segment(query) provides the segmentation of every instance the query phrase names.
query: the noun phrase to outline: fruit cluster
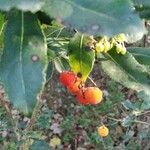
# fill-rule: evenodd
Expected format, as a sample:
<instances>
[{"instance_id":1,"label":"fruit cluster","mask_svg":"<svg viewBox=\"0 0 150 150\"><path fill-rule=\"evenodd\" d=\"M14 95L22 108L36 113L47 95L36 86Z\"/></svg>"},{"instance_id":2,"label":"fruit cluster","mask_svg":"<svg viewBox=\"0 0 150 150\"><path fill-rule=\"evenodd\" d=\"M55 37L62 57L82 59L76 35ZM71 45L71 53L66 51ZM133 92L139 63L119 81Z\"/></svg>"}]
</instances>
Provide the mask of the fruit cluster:
<instances>
[{"instance_id":1,"label":"fruit cluster","mask_svg":"<svg viewBox=\"0 0 150 150\"><path fill-rule=\"evenodd\" d=\"M102 52L106 53L111 50L114 49L115 49L118 54L121 53L123 56L126 52L126 49L124 45L124 41L125 42L127 41L125 35L123 34L119 34L109 39L105 36L102 37L96 42L95 47L95 51L98 53Z\"/></svg>"},{"instance_id":2,"label":"fruit cluster","mask_svg":"<svg viewBox=\"0 0 150 150\"><path fill-rule=\"evenodd\" d=\"M67 88L69 92L75 95L77 100L80 104L85 105L91 104L95 105L101 102L102 98L102 91L97 87L85 87L85 85L81 79L74 73L70 71L64 71L60 73L60 75L59 79L62 84ZM98 134L102 137L106 137L109 133L109 129L104 125L98 127Z\"/></svg>"},{"instance_id":3,"label":"fruit cluster","mask_svg":"<svg viewBox=\"0 0 150 150\"><path fill-rule=\"evenodd\" d=\"M60 72L60 76L59 79L62 84L66 87L67 87L68 91L76 96L76 98L80 104L85 105L91 104L95 105L101 102L102 98L102 94L103 95L101 90L97 87L85 87L85 85L82 80L78 77L77 76L77 75L70 71L65 71L61 73Z\"/></svg>"}]
</instances>

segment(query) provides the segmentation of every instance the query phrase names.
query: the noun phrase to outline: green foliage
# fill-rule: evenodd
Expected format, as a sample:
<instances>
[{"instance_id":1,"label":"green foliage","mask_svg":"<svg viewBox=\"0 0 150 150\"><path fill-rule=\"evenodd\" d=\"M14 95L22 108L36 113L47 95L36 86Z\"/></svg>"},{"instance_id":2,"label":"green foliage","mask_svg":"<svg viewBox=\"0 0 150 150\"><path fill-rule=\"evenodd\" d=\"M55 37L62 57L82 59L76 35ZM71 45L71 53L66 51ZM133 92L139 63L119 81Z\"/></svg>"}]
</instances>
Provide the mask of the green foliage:
<instances>
[{"instance_id":1,"label":"green foliage","mask_svg":"<svg viewBox=\"0 0 150 150\"><path fill-rule=\"evenodd\" d=\"M136 47L127 47L128 52L125 55L126 49L123 44L126 38L128 43L135 42L141 38L145 32L144 20L140 19L137 13L144 19L150 19L150 4L149 0L75 0L6 0L0 0L0 56L2 52L0 64L0 81L5 91L6 98L14 105L12 106L24 114L12 110L11 104L8 108L8 104L2 101L5 110L0 106L0 148L11 150L18 149L22 147L31 150L41 149L46 150L50 150L49 143L53 137L58 136L63 142L71 144L83 138L87 142L94 144L96 149L142 149L142 139L149 139L148 131L145 126L150 124L141 120L144 113L149 113L150 105L150 73L150 48ZM100 61L103 70L113 79L121 84L111 81L107 82L106 87L100 86L104 94L102 102L95 106L82 106L75 102L72 103L68 97L63 102L65 96L60 94L61 90L54 87L54 91L58 91L56 95L51 92L53 101L50 101L48 96L51 83L43 96L40 95L46 80L51 79L55 68L59 72L66 70L72 70L79 75L81 75L84 82L88 77L97 61ZM24 117L25 114L32 113L38 98L45 98L50 106L54 104L54 112L59 111L57 118L52 112L45 103L40 101L43 106L37 106L31 118ZM110 130L110 135L105 138L101 138L95 129L104 122ZM123 85L138 91L135 101L129 98L131 93L125 94L121 92ZM96 45L101 38L102 41L98 51L95 50ZM105 80L99 73L95 72L97 77L101 80ZM0 99L3 98L3 92L0 87ZM144 132L140 125L135 126L135 123L143 124ZM57 102L55 100L55 95L60 96ZM112 44L114 39L118 42ZM116 141L120 142L115 147ZM92 84L97 85L95 84L91 78ZM68 106L64 108L64 103ZM122 128L118 132L118 127ZM60 147L64 145L60 142ZM140 132L137 132L136 126ZM124 35L125 33L126 37L120 35ZM104 49L101 49L102 45Z\"/></svg>"},{"instance_id":2,"label":"green foliage","mask_svg":"<svg viewBox=\"0 0 150 150\"><path fill-rule=\"evenodd\" d=\"M89 74L92 70L94 64L95 56L95 52L91 49L90 48L88 44L89 44L91 39L87 36L82 34L77 33L74 37L75 38L72 38L69 44L69 48L68 46L69 52L69 63L71 68L74 72L78 74L79 72L82 76L82 79L85 80L86 80Z\"/></svg>"},{"instance_id":3,"label":"green foliage","mask_svg":"<svg viewBox=\"0 0 150 150\"><path fill-rule=\"evenodd\" d=\"M113 51L112 51L105 55L106 60L102 61L101 60L101 65L103 69L110 77L116 81L121 83L125 86L131 88L135 90L140 91L144 90L148 95L150 88L148 82L149 84L149 70L146 66L139 64L133 56L129 53L125 54L125 56L119 55L117 54ZM100 55L101 59L103 58Z\"/></svg>"},{"instance_id":4,"label":"green foliage","mask_svg":"<svg viewBox=\"0 0 150 150\"><path fill-rule=\"evenodd\" d=\"M44 72L46 67L47 62L46 53L46 44L43 38L43 35L39 25L36 17L30 13L26 13L15 11L11 11L8 18L7 26L5 32L5 38L4 42L5 46L4 51L0 65L0 78L10 101L12 102L15 107L26 114L32 112L33 109L36 103L37 96L41 90L45 80L45 76Z\"/></svg>"},{"instance_id":5,"label":"green foliage","mask_svg":"<svg viewBox=\"0 0 150 150\"><path fill-rule=\"evenodd\" d=\"M130 52L136 59L139 63L145 65L150 66L150 60L149 62L150 58L150 48L149 47L145 48L141 47L130 47L126 50L128 50L128 52Z\"/></svg>"},{"instance_id":6,"label":"green foliage","mask_svg":"<svg viewBox=\"0 0 150 150\"><path fill-rule=\"evenodd\" d=\"M142 22L139 18L137 14L135 14L132 8L132 3L128 0L106 0L95 0L97 1L85 0L80 1L78 0L64 0L66 1L58 0L48 0L42 8L42 10L50 16L59 20L64 24L69 27L73 27L82 32L84 32L92 34L106 35L111 36L120 33L124 33L128 34L128 38L127 36L129 42L133 42L141 38L144 32L144 26Z\"/></svg>"},{"instance_id":7,"label":"green foliage","mask_svg":"<svg viewBox=\"0 0 150 150\"><path fill-rule=\"evenodd\" d=\"M120 86L113 81L109 81L108 86L109 86L108 91L109 95L105 98L107 99L101 103L102 104L96 107L96 111L100 111L102 114L106 114L110 112L115 106L124 100L124 95L120 90Z\"/></svg>"},{"instance_id":8,"label":"green foliage","mask_svg":"<svg viewBox=\"0 0 150 150\"><path fill-rule=\"evenodd\" d=\"M149 7L150 9L150 1L148 0L132 0L135 5L139 7Z\"/></svg>"},{"instance_id":9,"label":"green foliage","mask_svg":"<svg viewBox=\"0 0 150 150\"><path fill-rule=\"evenodd\" d=\"M2 52L3 46L3 40L4 36L3 32L5 23L5 18L4 14L0 13L0 57Z\"/></svg>"},{"instance_id":10,"label":"green foliage","mask_svg":"<svg viewBox=\"0 0 150 150\"><path fill-rule=\"evenodd\" d=\"M39 10L44 3L44 1L40 0L13 0L15 1L7 0L1 0L0 3L0 9L4 11L8 11L12 9L12 8L16 8L24 11L30 11L34 12Z\"/></svg>"},{"instance_id":11,"label":"green foliage","mask_svg":"<svg viewBox=\"0 0 150 150\"><path fill-rule=\"evenodd\" d=\"M142 91L138 93L138 96L142 101L140 108L142 110L150 109L150 99L149 94L147 94L143 91Z\"/></svg>"},{"instance_id":12,"label":"green foliage","mask_svg":"<svg viewBox=\"0 0 150 150\"><path fill-rule=\"evenodd\" d=\"M44 140L40 140L38 141L34 141L34 143L30 146L29 150L36 150L40 148L40 150L51 150L51 149L48 144L48 142L47 144Z\"/></svg>"},{"instance_id":13,"label":"green foliage","mask_svg":"<svg viewBox=\"0 0 150 150\"><path fill-rule=\"evenodd\" d=\"M49 129L50 127L52 114L51 110L47 109L38 116L36 126L41 129Z\"/></svg>"},{"instance_id":14,"label":"green foliage","mask_svg":"<svg viewBox=\"0 0 150 150\"><path fill-rule=\"evenodd\" d=\"M11 121L9 117L10 116L7 116L6 110L4 108L0 107L0 131L4 131L8 129L11 129L12 126Z\"/></svg>"},{"instance_id":15,"label":"green foliage","mask_svg":"<svg viewBox=\"0 0 150 150\"><path fill-rule=\"evenodd\" d=\"M68 46L69 41L69 37L72 37L74 34L74 32L67 28L57 22L52 22L52 24L53 25L44 27L44 32L47 37L48 51L48 60L50 61L48 69L49 75L51 74L49 69L51 65L51 69L55 69L54 68L59 72L64 71L62 70L67 70L69 69L68 60L66 58Z\"/></svg>"}]
</instances>

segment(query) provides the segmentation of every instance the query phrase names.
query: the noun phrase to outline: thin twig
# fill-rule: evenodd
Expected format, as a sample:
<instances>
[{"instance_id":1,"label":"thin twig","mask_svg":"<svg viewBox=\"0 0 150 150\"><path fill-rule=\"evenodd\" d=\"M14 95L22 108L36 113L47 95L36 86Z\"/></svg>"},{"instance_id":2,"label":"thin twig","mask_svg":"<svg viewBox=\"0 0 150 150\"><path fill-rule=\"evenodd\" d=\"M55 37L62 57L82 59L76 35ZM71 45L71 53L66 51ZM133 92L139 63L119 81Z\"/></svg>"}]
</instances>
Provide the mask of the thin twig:
<instances>
[{"instance_id":1,"label":"thin twig","mask_svg":"<svg viewBox=\"0 0 150 150\"><path fill-rule=\"evenodd\" d=\"M122 120L121 119L117 119L110 117L107 118L118 122L122 122Z\"/></svg>"},{"instance_id":2,"label":"thin twig","mask_svg":"<svg viewBox=\"0 0 150 150\"><path fill-rule=\"evenodd\" d=\"M150 124L149 123L138 120L133 120L133 122L137 123L146 124L144 125L149 125L150 127ZM122 120L121 119L117 119L110 117L107 118L118 122L122 122Z\"/></svg>"},{"instance_id":3,"label":"thin twig","mask_svg":"<svg viewBox=\"0 0 150 150\"><path fill-rule=\"evenodd\" d=\"M93 80L92 78L88 76L88 79L95 85L93 86L97 86L97 85Z\"/></svg>"},{"instance_id":4,"label":"thin twig","mask_svg":"<svg viewBox=\"0 0 150 150\"><path fill-rule=\"evenodd\" d=\"M150 124L149 123L138 120L134 120L135 123L139 123L144 124L150 126Z\"/></svg>"}]
</instances>

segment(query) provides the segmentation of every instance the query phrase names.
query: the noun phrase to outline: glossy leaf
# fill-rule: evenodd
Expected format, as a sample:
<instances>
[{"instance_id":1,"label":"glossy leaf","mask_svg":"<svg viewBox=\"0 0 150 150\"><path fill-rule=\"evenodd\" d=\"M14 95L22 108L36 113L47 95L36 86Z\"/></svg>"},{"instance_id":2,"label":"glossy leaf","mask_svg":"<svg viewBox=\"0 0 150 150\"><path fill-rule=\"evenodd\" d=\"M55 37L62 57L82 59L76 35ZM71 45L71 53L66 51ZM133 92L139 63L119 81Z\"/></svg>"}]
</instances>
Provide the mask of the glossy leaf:
<instances>
[{"instance_id":1,"label":"glossy leaf","mask_svg":"<svg viewBox=\"0 0 150 150\"><path fill-rule=\"evenodd\" d=\"M5 18L4 14L0 13L0 55L1 55L3 47L3 39L4 35L3 34L5 22Z\"/></svg>"},{"instance_id":2,"label":"glossy leaf","mask_svg":"<svg viewBox=\"0 0 150 150\"><path fill-rule=\"evenodd\" d=\"M39 10L40 10L40 8L44 5L44 1L42 0L0 0L0 10L7 11L12 10L10 9L15 8L25 11L30 11L35 12Z\"/></svg>"},{"instance_id":3,"label":"glossy leaf","mask_svg":"<svg viewBox=\"0 0 150 150\"><path fill-rule=\"evenodd\" d=\"M135 5L141 7L149 7L150 9L150 1L148 0L132 0Z\"/></svg>"},{"instance_id":4,"label":"glossy leaf","mask_svg":"<svg viewBox=\"0 0 150 150\"><path fill-rule=\"evenodd\" d=\"M120 55L116 53L116 52L112 50L111 52L106 55L105 56L106 59L104 60L105 61L101 60L101 65L103 69L111 78L127 87L131 88L138 91L145 91L145 93L150 93L150 87L149 83L150 83L149 73L149 69L144 65L139 64L133 56L129 53L128 52L124 55ZM102 55L99 55L103 57L100 58L104 58Z\"/></svg>"},{"instance_id":5,"label":"glossy leaf","mask_svg":"<svg viewBox=\"0 0 150 150\"><path fill-rule=\"evenodd\" d=\"M9 100L13 103L14 107L19 109L22 112L26 113L31 113L36 103L37 96L40 92L42 88L45 81L45 71L47 64L47 49L45 41L37 19L34 15L30 13L26 13L15 11L11 11L8 17L8 20L4 36L4 51L2 56L2 60L0 64L0 78L4 87L7 96Z\"/></svg>"},{"instance_id":6,"label":"glossy leaf","mask_svg":"<svg viewBox=\"0 0 150 150\"><path fill-rule=\"evenodd\" d=\"M89 74L92 70L94 63L95 58L95 54L94 51L89 49L88 44L90 41L89 37L85 35L77 33L71 40L68 47L69 51L69 63L71 67L71 68L74 72L78 74L78 73L82 75L82 79L85 80L86 80Z\"/></svg>"},{"instance_id":7,"label":"glossy leaf","mask_svg":"<svg viewBox=\"0 0 150 150\"><path fill-rule=\"evenodd\" d=\"M150 66L150 48L138 47L129 47L127 50L133 55L140 64L146 65Z\"/></svg>"},{"instance_id":8,"label":"glossy leaf","mask_svg":"<svg viewBox=\"0 0 150 150\"><path fill-rule=\"evenodd\" d=\"M144 9L143 11L139 11L139 13L140 17L145 19L150 20L150 9Z\"/></svg>"},{"instance_id":9,"label":"glossy leaf","mask_svg":"<svg viewBox=\"0 0 150 150\"><path fill-rule=\"evenodd\" d=\"M46 76L46 80L48 81L52 78L54 70L54 66L52 62L48 63L48 64Z\"/></svg>"},{"instance_id":10,"label":"glossy leaf","mask_svg":"<svg viewBox=\"0 0 150 150\"><path fill-rule=\"evenodd\" d=\"M75 28L80 31L88 33L94 35L104 35L110 36L115 35L119 33L125 33L129 42L134 42L142 38L143 34L145 31L144 23L143 22L135 12L135 11L132 4L129 0L95 0L93 3L93 0L61 0L47 0L44 6L42 7L42 11L43 11L51 17L55 18L66 26Z\"/></svg>"}]
</instances>

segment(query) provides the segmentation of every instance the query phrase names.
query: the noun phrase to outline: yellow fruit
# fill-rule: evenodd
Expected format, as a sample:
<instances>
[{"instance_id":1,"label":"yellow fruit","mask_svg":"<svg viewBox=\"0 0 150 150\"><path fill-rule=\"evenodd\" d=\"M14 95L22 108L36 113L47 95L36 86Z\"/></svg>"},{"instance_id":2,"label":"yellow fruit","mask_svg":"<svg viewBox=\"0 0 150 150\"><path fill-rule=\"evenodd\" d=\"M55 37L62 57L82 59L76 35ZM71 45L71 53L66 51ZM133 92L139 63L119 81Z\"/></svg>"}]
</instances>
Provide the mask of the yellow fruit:
<instances>
[{"instance_id":1,"label":"yellow fruit","mask_svg":"<svg viewBox=\"0 0 150 150\"><path fill-rule=\"evenodd\" d=\"M102 137L106 137L109 133L109 129L104 125L103 125L99 127L98 130L98 134Z\"/></svg>"},{"instance_id":2,"label":"yellow fruit","mask_svg":"<svg viewBox=\"0 0 150 150\"><path fill-rule=\"evenodd\" d=\"M114 37L117 42L123 42L127 41L125 34L121 33L122 34L119 34Z\"/></svg>"},{"instance_id":3,"label":"yellow fruit","mask_svg":"<svg viewBox=\"0 0 150 150\"><path fill-rule=\"evenodd\" d=\"M104 43L104 52L106 53L110 50L111 46L109 41L107 39Z\"/></svg>"},{"instance_id":4,"label":"yellow fruit","mask_svg":"<svg viewBox=\"0 0 150 150\"><path fill-rule=\"evenodd\" d=\"M51 147L56 148L56 146L62 145L61 144L61 139L57 137L55 137L51 139L49 144Z\"/></svg>"},{"instance_id":5,"label":"yellow fruit","mask_svg":"<svg viewBox=\"0 0 150 150\"><path fill-rule=\"evenodd\" d=\"M110 41L110 48L111 50L114 46L115 44L116 46L116 42L114 38L111 38Z\"/></svg>"},{"instance_id":6,"label":"yellow fruit","mask_svg":"<svg viewBox=\"0 0 150 150\"><path fill-rule=\"evenodd\" d=\"M126 53L126 49L127 48L123 47L121 52L119 52L123 55L127 54Z\"/></svg>"},{"instance_id":7,"label":"yellow fruit","mask_svg":"<svg viewBox=\"0 0 150 150\"><path fill-rule=\"evenodd\" d=\"M120 44L116 44L116 50L118 54L120 53L124 55L126 52L126 47L125 49L124 45Z\"/></svg>"},{"instance_id":8,"label":"yellow fruit","mask_svg":"<svg viewBox=\"0 0 150 150\"><path fill-rule=\"evenodd\" d=\"M96 52L98 52L99 53L104 51L104 44L102 42L98 42L98 44L97 42L95 48Z\"/></svg>"},{"instance_id":9,"label":"yellow fruit","mask_svg":"<svg viewBox=\"0 0 150 150\"><path fill-rule=\"evenodd\" d=\"M88 103L91 104L95 105L101 102L102 100L102 96L103 94L101 90L97 87L87 87L86 89L85 87L84 94L86 101L90 102Z\"/></svg>"}]
</instances>

